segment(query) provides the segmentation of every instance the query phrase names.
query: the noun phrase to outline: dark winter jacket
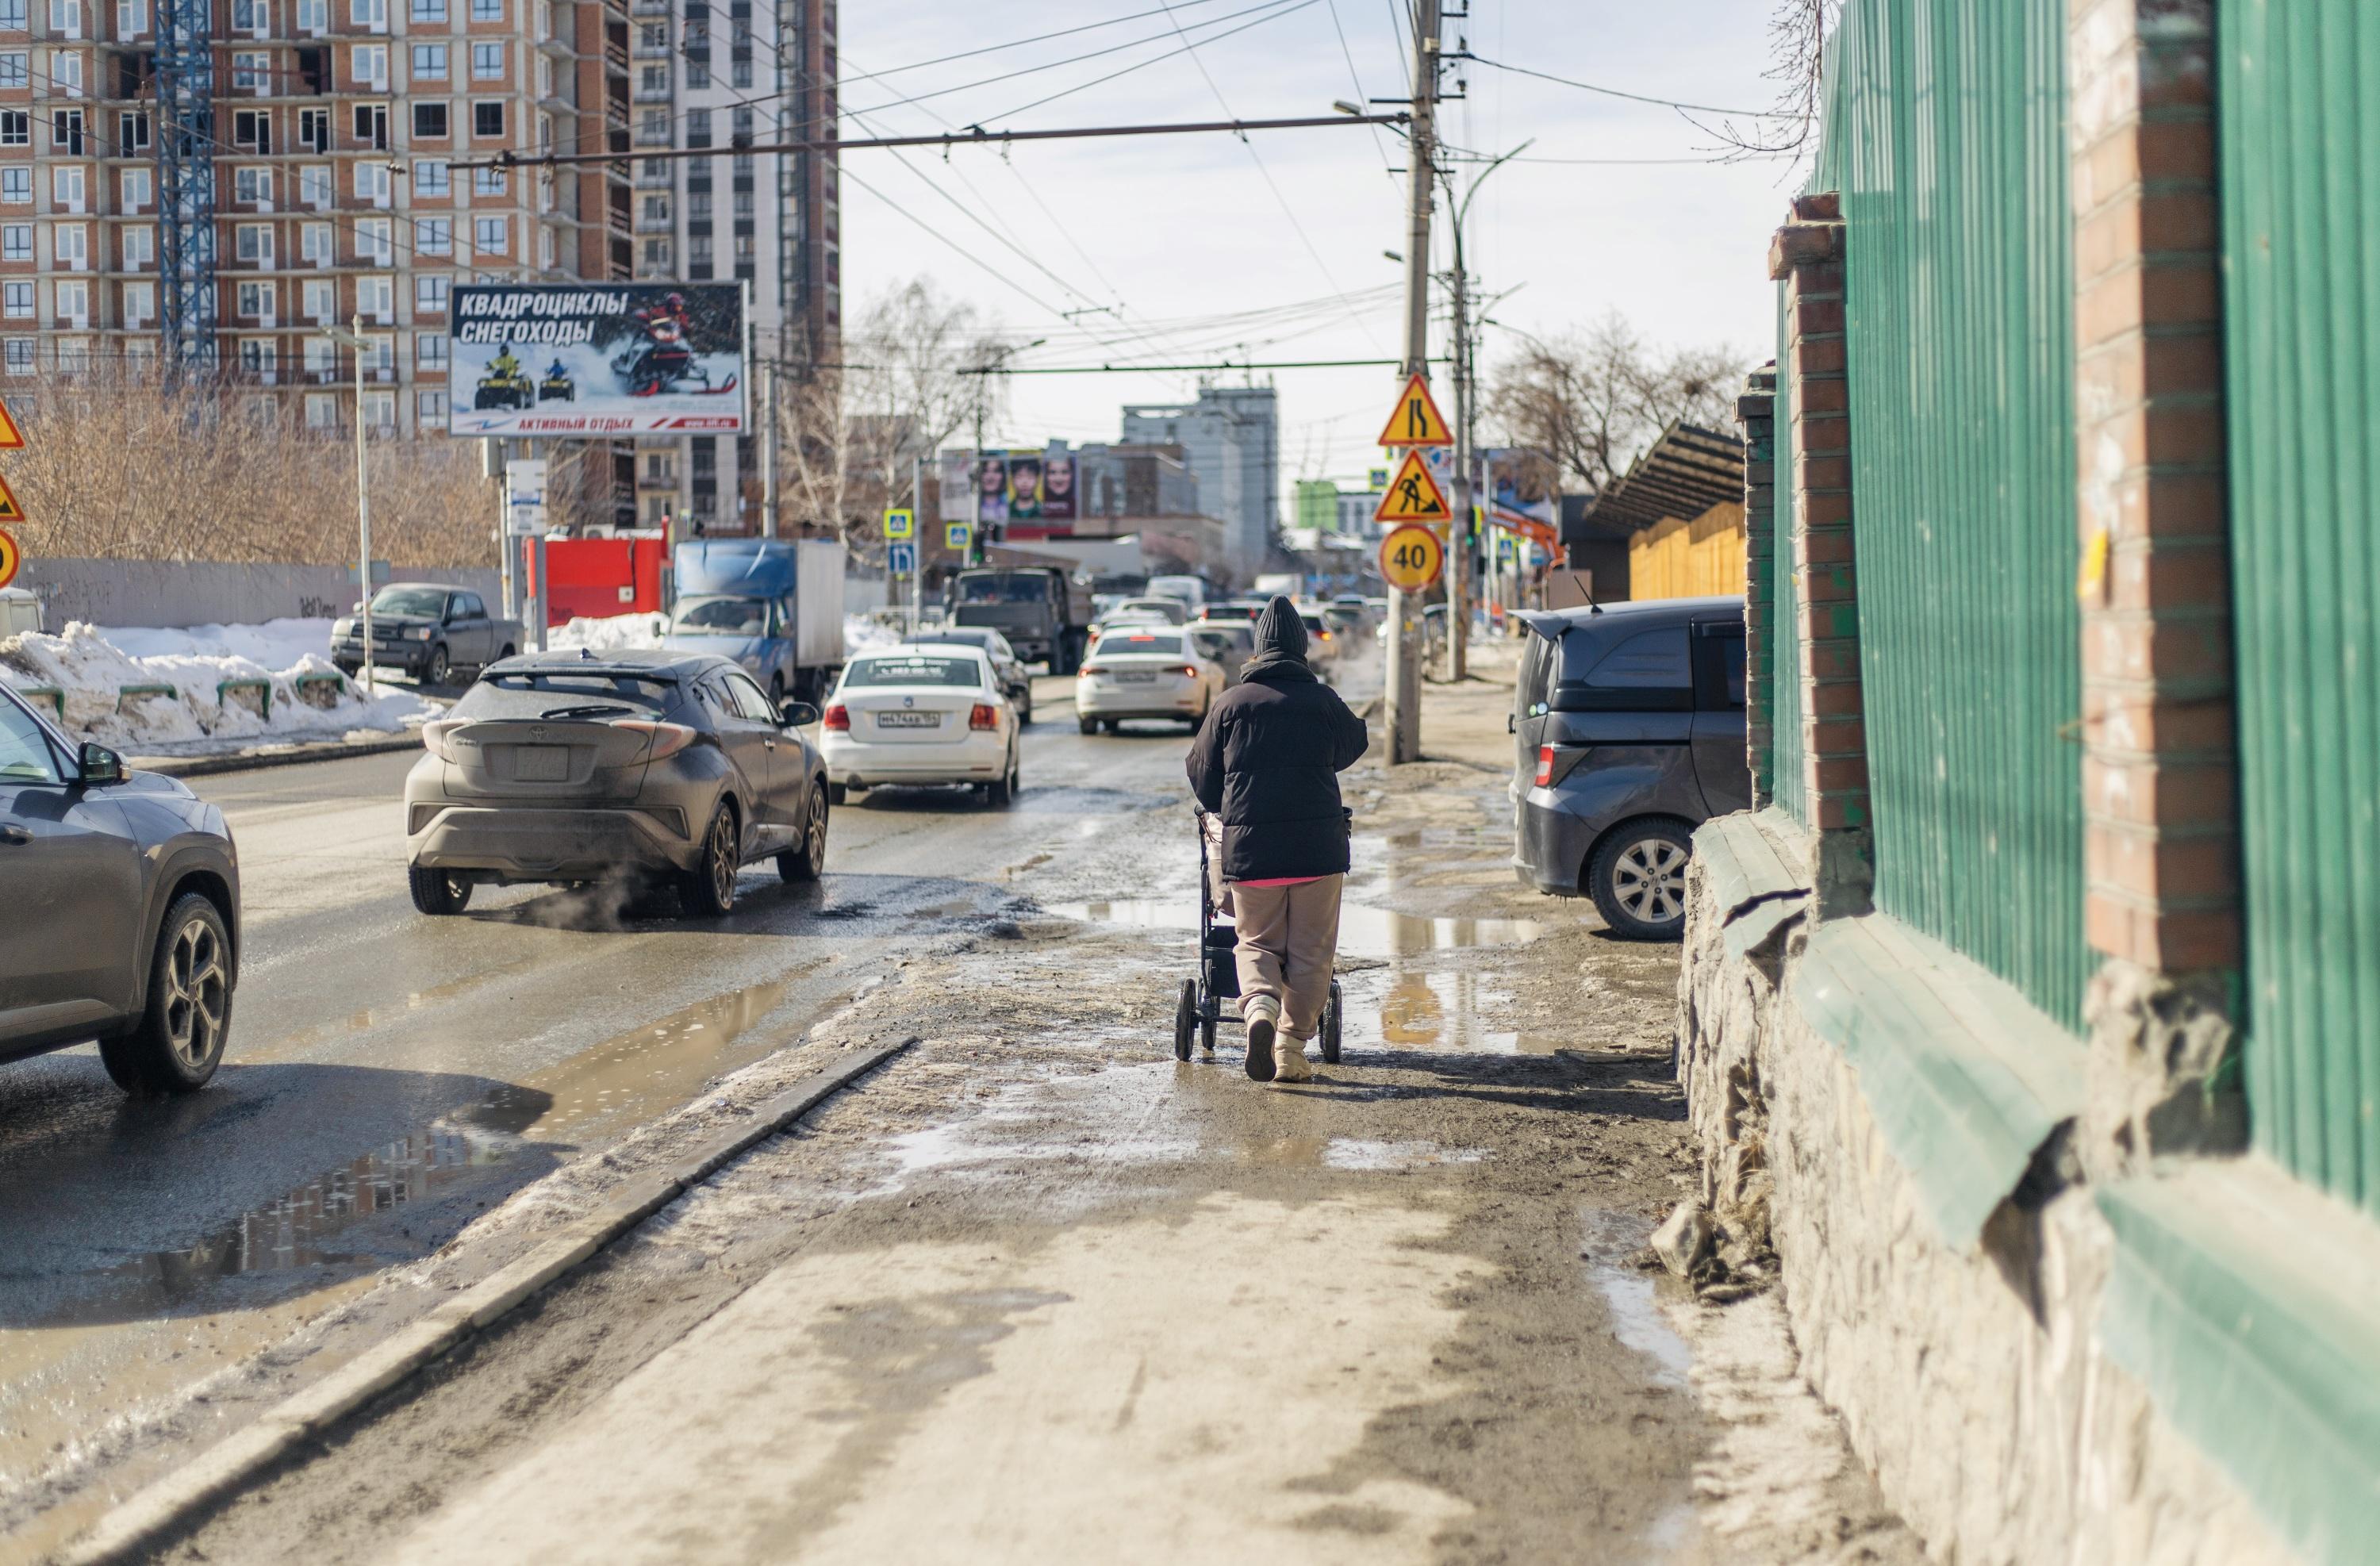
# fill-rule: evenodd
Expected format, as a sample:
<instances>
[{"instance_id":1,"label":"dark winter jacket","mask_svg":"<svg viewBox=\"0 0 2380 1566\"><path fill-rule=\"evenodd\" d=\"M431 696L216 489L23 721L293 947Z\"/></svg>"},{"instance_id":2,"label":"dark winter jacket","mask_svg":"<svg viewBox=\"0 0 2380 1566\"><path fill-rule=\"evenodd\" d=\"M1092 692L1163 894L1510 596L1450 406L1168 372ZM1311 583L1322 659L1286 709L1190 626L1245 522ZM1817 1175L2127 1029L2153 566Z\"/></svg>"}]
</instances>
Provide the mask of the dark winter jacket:
<instances>
[{"instance_id":1,"label":"dark winter jacket","mask_svg":"<svg viewBox=\"0 0 2380 1566\"><path fill-rule=\"evenodd\" d=\"M1344 873L1350 868L1347 825L1335 775L1358 760L1368 744L1365 723L1305 662L1305 630L1290 601L1276 596L1256 623L1257 655L1243 667L1243 681L1214 703L1190 751L1185 768L1196 799L1223 821L1221 875L1234 881Z\"/></svg>"}]
</instances>

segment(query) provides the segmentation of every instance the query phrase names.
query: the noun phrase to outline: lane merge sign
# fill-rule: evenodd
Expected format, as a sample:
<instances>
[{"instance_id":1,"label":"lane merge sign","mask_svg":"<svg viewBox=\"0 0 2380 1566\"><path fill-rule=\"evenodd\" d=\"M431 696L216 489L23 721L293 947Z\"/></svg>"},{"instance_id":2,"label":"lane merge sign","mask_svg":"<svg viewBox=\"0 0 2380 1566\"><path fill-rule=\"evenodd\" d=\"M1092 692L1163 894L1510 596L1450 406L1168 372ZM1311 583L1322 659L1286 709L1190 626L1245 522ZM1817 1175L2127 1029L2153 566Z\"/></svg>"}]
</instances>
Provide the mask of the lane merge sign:
<instances>
[{"instance_id":1,"label":"lane merge sign","mask_svg":"<svg viewBox=\"0 0 2380 1566\"><path fill-rule=\"evenodd\" d=\"M1421 374L1411 376L1392 409L1377 444L1386 447L1428 447L1450 446L1454 443L1453 435Z\"/></svg>"},{"instance_id":2,"label":"lane merge sign","mask_svg":"<svg viewBox=\"0 0 2380 1566\"><path fill-rule=\"evenodd\" d=\"M14 450L23 449L25 443L20 429L4 402L0 402L0 449Z\"/></svg>"},{"instance_id":3,"label":"lane merge sign","mask_svg":"<svg viewBox=\"0 0 2380 1566\"><path fill-rule=\"evenodd\" d=\"M1417 450L1407 452L1393 480L1383 493L1373 520L1385 524L1422 523L1441 524L1450 521L1453 514L1444 493Z\"/></svg>"},{"instance_id":4,"label":"lane merge sign","mask_svg":"<svg viewBox=\"0 0 2380 1566\"><path fill-rule=\"evenodd\" d=\"M1382 540L1378 561L1384 579L1400 590L1410 593L1423 591L1438 580L1444 567L1444 548L1437 533L1429 528L1409 525L1397 528Z\"/></svg>"},{"instance_id":5,"label":"lane merge sign","mask_svg":"<svg viewBox=\"0 0 2380 1566\"><path fill-rule=\"evenodd\" d=\"M889 508L884 512L883 524L884 536L889 540L901 540L912 539L915 534L915 512L909 508Z\"/></svg>"}]
</instances>

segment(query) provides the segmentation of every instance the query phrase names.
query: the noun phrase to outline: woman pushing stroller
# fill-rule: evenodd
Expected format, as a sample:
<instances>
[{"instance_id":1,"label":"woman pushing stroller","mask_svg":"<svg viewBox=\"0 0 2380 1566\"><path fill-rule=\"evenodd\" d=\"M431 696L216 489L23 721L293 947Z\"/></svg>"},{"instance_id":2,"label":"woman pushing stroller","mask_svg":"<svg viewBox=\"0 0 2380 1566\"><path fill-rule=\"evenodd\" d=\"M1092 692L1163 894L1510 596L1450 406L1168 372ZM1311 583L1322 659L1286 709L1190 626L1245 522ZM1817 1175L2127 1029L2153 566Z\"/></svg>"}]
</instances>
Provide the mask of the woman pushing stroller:
<instances>
[{"instance_id":1,"label":"woman pushing stroller","mask_svg":"<svg viewBox=\"0 0 2380 1566\"><path fill-rule=\"evenodd\" d=\"M1307 665L1305 627L1290 600L1275 596L1255 624L1256 656L1244 666L1241 682L1213 704L1189 753L1185 770L1199 805L1221 822L1220 870L1237 930L1234 956L1250 1077L1257 1081L1310 1079L1303 1045L1314 1037L1331 983L1343 877L1350 867L1349 831L1335 775L1358 760L1368 744L1365 723Z\"/></svg>"}]
</instances>

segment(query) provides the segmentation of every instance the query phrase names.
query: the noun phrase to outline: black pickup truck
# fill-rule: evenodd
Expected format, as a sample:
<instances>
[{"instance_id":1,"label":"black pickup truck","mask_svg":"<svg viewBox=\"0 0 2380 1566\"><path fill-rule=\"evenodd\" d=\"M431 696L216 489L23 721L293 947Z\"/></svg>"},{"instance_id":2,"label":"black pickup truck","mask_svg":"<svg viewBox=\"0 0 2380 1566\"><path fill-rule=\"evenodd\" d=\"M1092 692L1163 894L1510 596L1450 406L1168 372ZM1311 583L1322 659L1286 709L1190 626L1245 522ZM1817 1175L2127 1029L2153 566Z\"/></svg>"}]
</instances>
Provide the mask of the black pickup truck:
<instances>
[{"instance_id":1,"label":"black pickup truck","mask_svg":"<svg viewBox=\"0 0 2380 1566\"><path fill-rule=\"evenodd\" d=\"M403 583L382 588L370 601L374 666L400 668L423 685L444 686L455 669L477 670L522 649L528 642L521 621L492 616L480 593L458 587L428 583ZM334 622L332 643L334 661L343 672L354 675L365 662L360 604L355 615Z\"/></svg>"}]
</instances>

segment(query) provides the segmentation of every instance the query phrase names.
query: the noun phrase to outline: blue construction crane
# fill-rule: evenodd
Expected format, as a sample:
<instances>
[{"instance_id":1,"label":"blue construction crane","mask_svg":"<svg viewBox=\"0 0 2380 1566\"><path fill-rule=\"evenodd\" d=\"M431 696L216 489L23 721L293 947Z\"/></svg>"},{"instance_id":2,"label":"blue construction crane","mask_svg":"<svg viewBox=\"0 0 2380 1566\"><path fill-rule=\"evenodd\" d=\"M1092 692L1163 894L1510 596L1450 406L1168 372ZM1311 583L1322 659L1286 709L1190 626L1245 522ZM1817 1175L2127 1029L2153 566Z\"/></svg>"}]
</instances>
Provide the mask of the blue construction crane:
<instances>
[{"instance_id":1,"label":"blue construction crane","mask_svg":"<svg viewBox=\"0 0 2380 1566\"><path fill-rule=\"evenodd\" d=\"M160 221L161 324L165 362L176 370L211 370L215 365L217 237L215 225L212 22L211 0L157 0L157 130L155 140Z\"/></svg>"}]
</instances>

